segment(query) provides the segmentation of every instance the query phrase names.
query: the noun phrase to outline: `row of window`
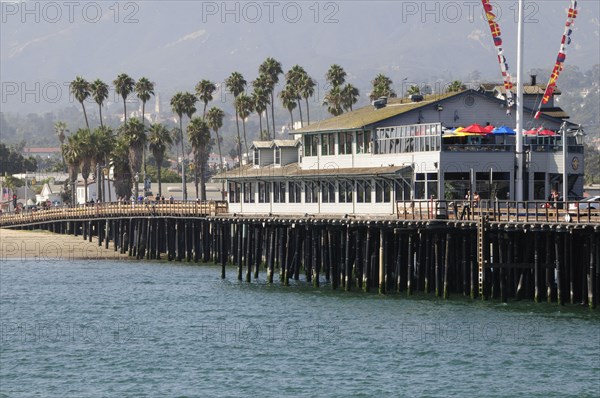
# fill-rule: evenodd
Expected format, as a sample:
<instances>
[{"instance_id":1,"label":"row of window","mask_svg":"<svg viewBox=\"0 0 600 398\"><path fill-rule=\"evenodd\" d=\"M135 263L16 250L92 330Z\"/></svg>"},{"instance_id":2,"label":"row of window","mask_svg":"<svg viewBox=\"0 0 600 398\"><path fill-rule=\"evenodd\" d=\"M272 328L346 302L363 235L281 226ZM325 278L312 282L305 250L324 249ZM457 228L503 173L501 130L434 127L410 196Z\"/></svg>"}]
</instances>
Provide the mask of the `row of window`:
<instances>
[{"instance_id":1,"label":"row of window","mask_svg":"<svg viewBox=\"0 0 600 398\"><path fill-rule=\"evenodd\" d=\"M356 141L356 154L372 153L379 154L388 154L433 151L440 151L442 128L440 123L430 123L377 129L374 138L370 131L342 132L332 133L308 134L304 136L304 156L319 156L319 142L320 144L320 156L343 155L349 155L353 154L352 144Z\"/></svg>"},{"instance_id":2,"label":"row of window","mask_svg":"<svg viewBox=\"0 0 600 398\"><path fill-rule=\"evenodd\" d=\"M393 191L397 200L408 200L410 196L410 185L404 180L397 180L393 181L381 179L368 180L311 181L299 182L300 181L252 182L241 183L229 182L229 203L240 203L241 199L245 203L255 203L255 199L260 203L270 203L272 193L273 203L301 203L304 196L304 203L319 203L319 194L321 203L352 203L355 199L356 203L391 203ZM286 199L286 189L288 194Z\"/></svg>"},{"instance_id":3,"label":"row of window","mask_svg":"<svg viewBox=\"0 0 600 398\"><path fill-rule=\"evenodd\" d=\"M309 134L304 136L304 147L303 145L304 157L317 156L319 153L319 141L321 144L321 156L340 155L351 155L353 152L352 147L353 141L356 141L356 154L371 153L370 141L371 142L371 131L359 131L357 132L343 132L333 133ZM336 136L337 138L337 154L336 151Z\"/></svg>"}]
</instances>

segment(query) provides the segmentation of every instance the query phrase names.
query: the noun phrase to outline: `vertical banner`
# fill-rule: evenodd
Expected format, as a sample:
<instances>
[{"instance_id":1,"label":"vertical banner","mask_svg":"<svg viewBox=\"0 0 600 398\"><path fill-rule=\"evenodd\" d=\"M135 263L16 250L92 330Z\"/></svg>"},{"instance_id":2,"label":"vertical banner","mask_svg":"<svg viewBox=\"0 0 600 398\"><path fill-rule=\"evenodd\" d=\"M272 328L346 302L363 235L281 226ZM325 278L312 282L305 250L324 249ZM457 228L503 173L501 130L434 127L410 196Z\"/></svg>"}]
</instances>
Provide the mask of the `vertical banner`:
<instances>
[{"instance_id":1,"label":"vertical banner","mask_svg":"<svg viewBox=\"0 0 600 398\"><path fill-rule=\"evenodd\" d=\"M535 115L535 119L538 119L541 114L541 106L549 102L556 87L556 83L560 74L564 67L564 63L566 59L566 48L571 42L571 36L575 18L576 18L578 13L576 0L570 0L570 7L567 11L567 17L563 34L561 40L559 51L549 80L545 92Z\"/></svg>"},{"instance_id":2,"label":"vertical banner","mask_svg":"<svg viewBox=\"0 0 600 398\"><path fill-rule=\"evenodd\" d=\"M482 4L484 8L487 20L497 52L498 60L503 79L503 83L506 93L507 107L510 108L514 103L512 92L513 85L509 70L508 64L506 58L503 53L501 32L499 24L496 20L496 16L493 12L493 7L489 0L481 0Z\"/></svg>"}]
</instances>

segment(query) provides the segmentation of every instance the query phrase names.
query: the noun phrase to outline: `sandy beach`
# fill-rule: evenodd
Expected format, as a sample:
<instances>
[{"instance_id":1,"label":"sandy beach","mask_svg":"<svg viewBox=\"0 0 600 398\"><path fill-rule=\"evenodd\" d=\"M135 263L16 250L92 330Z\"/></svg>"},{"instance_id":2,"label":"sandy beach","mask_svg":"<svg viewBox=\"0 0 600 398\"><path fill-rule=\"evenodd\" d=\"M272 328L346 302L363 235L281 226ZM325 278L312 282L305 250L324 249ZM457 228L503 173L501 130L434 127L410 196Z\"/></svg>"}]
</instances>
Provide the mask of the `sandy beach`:
<instances>
[{"instance_id":1,"label":"sandy beach","mask_svg":"<svg viewBox=\"0 0 600 398\"><path fill-rule=\"evenodd\" d=\"M114 251L112 241L108 249L98 246L97 238L93 238L92 242L83 239L82 236L62 235L44 231L20 231L0 228L0 261L21 261L25 260L42 261L71 261L75 260L132 259L125 254L121 254Z\"/></svg>"}]
</instances>

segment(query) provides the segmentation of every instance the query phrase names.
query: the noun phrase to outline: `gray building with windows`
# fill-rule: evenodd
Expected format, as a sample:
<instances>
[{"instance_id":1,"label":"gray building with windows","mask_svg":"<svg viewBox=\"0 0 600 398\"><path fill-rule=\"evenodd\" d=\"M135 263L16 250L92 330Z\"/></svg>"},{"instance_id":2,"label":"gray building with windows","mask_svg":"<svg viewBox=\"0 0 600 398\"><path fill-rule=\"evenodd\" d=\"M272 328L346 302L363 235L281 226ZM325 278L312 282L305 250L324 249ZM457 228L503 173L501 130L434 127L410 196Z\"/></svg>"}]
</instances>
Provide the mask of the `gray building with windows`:
<instances>
[{"instance_id":1,"label":"gray building with windows","mask_svg":"<svg viewBox=\"0 0 600 398\"><path fill-rule=\"evenodd\" d=\"M390 99L330 118L291 132L295 140L258 141L253 144L249 156L251 163L218 176L227 182L229 211L244 214L395 214L397 202L402 200L463 199L468 190L477 191L482 199L514 199L516 166L515 159L515 135L501 134L457 135L451 130L477 123L483 126L515 126L514 110L507 109L500 90L494 85L482 85L481 89L409 99ZM548 135L525 135L524 196L526 200L544 200L553 188L562 191L563 177L566 173L569 195L580 196L583 190L583 147L577 126L566 121L567 115L551 101L537 121L533 117L536 104L541 98L542 87L526 86L524 102L532 107L524 110L524 125L526 130L544 128ZM564 144L559 130L563 124L571 129Z\"/></svg>"}]
</instances>

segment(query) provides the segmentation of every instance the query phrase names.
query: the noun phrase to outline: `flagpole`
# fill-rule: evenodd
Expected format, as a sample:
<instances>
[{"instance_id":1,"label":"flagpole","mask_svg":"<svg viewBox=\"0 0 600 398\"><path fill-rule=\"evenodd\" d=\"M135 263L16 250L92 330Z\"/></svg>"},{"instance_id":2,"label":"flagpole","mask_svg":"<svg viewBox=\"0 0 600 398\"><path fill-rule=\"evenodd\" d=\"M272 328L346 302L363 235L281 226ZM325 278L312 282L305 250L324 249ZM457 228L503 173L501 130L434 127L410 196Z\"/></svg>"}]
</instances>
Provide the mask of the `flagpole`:
<instances>
[{"instance_id":1,"label":"flagpole","mask_svg":"<svg viewBox=\"0 0 600 398\"><path fill-rule=\"evenodd\" d=\"M524 0L519 0L518 5L518 37L517 60L517 75L516 122L516 143L515 154L516 162L515 191L516 195L515 200L519 202L524 200L523 193L524 158L523 147L523 87L522 83L523 67L523 58L524 26L523 20L524 16Z\"/></svg>"}]
</instances>

